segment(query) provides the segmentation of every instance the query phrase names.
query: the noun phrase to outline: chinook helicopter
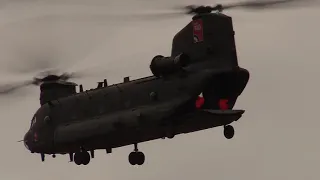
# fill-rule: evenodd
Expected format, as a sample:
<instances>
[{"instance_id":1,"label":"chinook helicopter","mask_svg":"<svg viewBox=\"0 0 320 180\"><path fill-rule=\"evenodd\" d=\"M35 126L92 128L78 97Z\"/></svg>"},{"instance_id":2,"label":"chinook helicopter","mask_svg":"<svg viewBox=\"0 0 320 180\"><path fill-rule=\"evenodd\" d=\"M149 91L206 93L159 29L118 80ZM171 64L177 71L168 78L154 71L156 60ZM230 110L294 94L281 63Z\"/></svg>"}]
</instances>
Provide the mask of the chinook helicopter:
<instances>
[{"instance_id":1,"label":"chinook helicopter","mask_svg":"<svg viewBox=\"0 0 320 180\"><path fill-rule=\"evenodd\" d=\"M225 138L230 139L234 137L235 132L231 123L240 119L245 111L233 109L238 98L244 90L248 83L250 74L248 70L239 65L237 56L232 18L222 13L222 10L239 7L248 8L259 8L293 1L264 1L260 2L254 1L225 5L207 6L186 6L187 14L193 14L192 20L173 37L171 55L167 57L157 54L151 61L149 68L153 75L147 77L131 80L127 77L120 83L109 85L107 79L100 81L95 89L85 90L80 84L77 92L77 84L68 81L74 74L64 73L60 75L48 74L42 78L35 78L30 81L5 89L1 93L7 93L27 85L40 85L40 107L33 116L30 127L23 140L26 148L32 153L40 153L42 161L45 161L45 155L69 154L70 161L78 165L87 165L94 156L95 150L106 150L106 153L112 153L112 149L130 145L134 145L133 151L129 155L128 160L131 165L142 165L145 161L145 154L138 149L138 143L159 139L173 138L177 135L195 132L216 127L223 127Z\"/></svg>"}]
</instances>

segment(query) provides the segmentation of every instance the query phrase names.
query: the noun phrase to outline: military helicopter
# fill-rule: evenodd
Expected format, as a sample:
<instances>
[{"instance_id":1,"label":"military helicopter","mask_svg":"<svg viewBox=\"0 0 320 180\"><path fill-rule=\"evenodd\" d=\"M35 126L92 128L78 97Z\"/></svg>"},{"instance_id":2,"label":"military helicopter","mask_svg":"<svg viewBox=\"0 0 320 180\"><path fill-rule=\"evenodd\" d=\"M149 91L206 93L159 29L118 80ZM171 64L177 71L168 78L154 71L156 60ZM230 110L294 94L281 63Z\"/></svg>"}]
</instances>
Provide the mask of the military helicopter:
<instances>
[{"instance_id":1,"label":"military helicopter","mask_svg":"<svg viewBox=\"0 0 320 180\"><path fill-rule=\"evenodd\" d=\"M145 161L145 154L138 149L138 143L159 139L173 138L177 135L195 132L216 127L223 127L225 138L230 139L234 137L235 132L231 123L240 119L246 110L233 109L238 98L244 90L248 83L250 75L249 71L239 65L237 56L232 18L222 13L222 9L238 8L259 8L282 3L293 2L288 0L280 1L252 1L227 5L205 6L186 6L187 14L193 14L192 20L173 37L171 55L166 57L158 54L152 59L149 67L153 75L147 77L131 80L128 76L120 83L109 85L107 79L100 81L95 89L85 90L81 84L77 93L77 84L67 81L75 75L71 73L64 73L60 75L49 73L44 78L37 78L2 91L3 94L28 85L40 85L40 107L33 116L30 127L23 140L26 148L32 153L40 153L42 161L45 161L45 155L69 154L70 161L78 165L87 165L94 156L94 150L106 150L106 153L112 153L112 149L130 145L134 145L133 151L129 155L128 160L131 165L142 165Z\"/></svg>"}]
</instances>

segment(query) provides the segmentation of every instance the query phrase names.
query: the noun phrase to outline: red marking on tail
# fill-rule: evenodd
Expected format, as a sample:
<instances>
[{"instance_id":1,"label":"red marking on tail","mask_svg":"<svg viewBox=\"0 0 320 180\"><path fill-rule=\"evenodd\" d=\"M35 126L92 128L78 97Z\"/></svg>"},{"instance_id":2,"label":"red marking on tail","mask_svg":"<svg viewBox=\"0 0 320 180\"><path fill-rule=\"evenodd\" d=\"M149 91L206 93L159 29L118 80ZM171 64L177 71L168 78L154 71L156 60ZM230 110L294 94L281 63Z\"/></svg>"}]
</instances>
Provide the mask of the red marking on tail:
<instances>
[{"instance_id":1,"label":"red marking on tail","mask_svg":"<svg viewBox=\"0 0 320 180\"><path fill-rule=\"evenodd\" d=\"M199 96L196 101L196 108L200 109L203 105L205 100L204 99L204 98Z\"/></svg>"},{"instance_id":2,"label":"red marking on tail","mask_svg":"<svg viewBox=\"0 0 320 180\"><path fill-rule=\"evenodd\" d=\"M196 19L198 20L194 20L192 23L193 27L193 33L194 43L202 42L204 40L203 29L203 21L200 19Z\"/></svg>"},{"instance_id":3,"label":"red marking on tail","mask_svg":"<svg viewBox=\"0 0 320 180\"><path fill-rule=\"evenodd\" d=\"M225 110L229 109L228 100L226 99L220 99L219 102L219 106L221 110Z\"/></svg>"}]
</instances>

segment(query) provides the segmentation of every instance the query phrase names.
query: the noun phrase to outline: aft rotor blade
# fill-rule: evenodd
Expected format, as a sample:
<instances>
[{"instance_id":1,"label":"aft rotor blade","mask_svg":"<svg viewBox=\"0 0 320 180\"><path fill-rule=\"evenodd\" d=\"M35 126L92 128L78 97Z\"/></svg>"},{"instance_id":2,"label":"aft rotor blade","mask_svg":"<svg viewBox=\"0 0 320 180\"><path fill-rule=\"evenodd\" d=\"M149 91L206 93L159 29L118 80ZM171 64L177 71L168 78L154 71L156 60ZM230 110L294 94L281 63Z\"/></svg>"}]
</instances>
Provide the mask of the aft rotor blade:
<instances>
[{"instance_id":1,"label":"aft rotor blade","mask_svg":"<svg viewBox=\"0 0 320 180\"><path fill-rule=\"evenodd\" d=\"M159 12L137 13L118 14L106 13L86 13L54 14L50 14L33 17L25 18L11 22L9 23L15 23L33 21L43 21L52 22L52 23L56 22L63 23L61 22L69 23L67 22L74 23L80 22L89 23L87 22L94 23L100 23L104 24L116 23L120 24L124 23L137 22L149 21L166 20L176 18L180 18L185 16L186 12L181 10L180 12L171 12L173 11L167 12Z\"/></svg>"},{"instance_id":2,"label":"aft rotor blade","mask_svg":"<svg viewBox=\"0 0 320 180\"><path fill-rule=\"evenodd\" d=\"M257 1L259 0L255 0L253 1L246 1L235 3L233 3L222 5L222 9L224 10L227 9L239 8L248 9L258 9L277 8L281 8L300 7L307 6L311 3L315 4L319 2L315 0L265 0Z\"/></svg>"},{"instance_id":3,"label":"aft rotor blade","mask_svg":"<svg viewBox=\"0 0 320 180\"><path fill-rule=\"evenodd\" d=\"M255 0L250 0L252 1L232 2L234 3L224 4L218 4L214 6L203 6L191 5L183 7L187 12L187 14L196 14L200 11L201 12L221 11L231 9L237 9L235 8L241 9L245 9L258 10L276 8L285 8L304 7L311 6L313 7L319 5L320 5L320 2L317 0L259 0L261 1Z\"/></svg>"}]
</instances>

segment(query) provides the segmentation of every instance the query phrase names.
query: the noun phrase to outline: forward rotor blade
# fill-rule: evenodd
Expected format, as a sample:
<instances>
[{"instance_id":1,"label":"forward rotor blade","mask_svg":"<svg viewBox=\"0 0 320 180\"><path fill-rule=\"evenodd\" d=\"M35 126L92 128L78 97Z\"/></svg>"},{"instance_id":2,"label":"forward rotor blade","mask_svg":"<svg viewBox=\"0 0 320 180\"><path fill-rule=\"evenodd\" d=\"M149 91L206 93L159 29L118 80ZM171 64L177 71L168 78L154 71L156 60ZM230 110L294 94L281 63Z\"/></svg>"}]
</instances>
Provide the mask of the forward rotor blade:
<instances>
[{"instance_id":1,"label":"forward rotor blade","mask_svg":"<svg viewBox=\"0 0 320 180\"><path fill-rule=\"evenodd\" d=\"M39 71L45 71L49 69L54 68L59 64L61 63L62 56L60 55L61 53L54 48L55 44L54 43L50 44L52 42L47 42L49 43L45 45L44 43L40 45L36 46L36 45L32 46L27 44L23 45L18 44L14 48L15 57L13 60L14 63L9 63L9 67L5 68L10 72L22 74L29 73L36 73Z\"/></svg>"},{"instance_id":2,"label":"forward rotor blade","mask_svg":"<svg viewBox=\"0 0 320 180\"><path fill-rule=\"evenodd\" d=\"M67 68L73 65L81 63L91 54L104 43L104 38L98 38L100 36L88 37L81 34L87 34L84 30L78 34L66 33L61 35L56 32L52 32L46 28L37 30L37 28L32 28L31 30L27 29L30 34L26 35L30 38L24 38L24 36L17 33L8 34L15 38L5 47L9 51L1 50L5 53L8 53L8 62L4 63L5 69L3 69L9 73L18 74L29 74L44 76L51 74L56 74L64 72L69 72ZM94 29L93 33L95 32L99 32L100 30ZM40 37L37 37L37 31L38 33ZM18 37L14 35L19 35Z\"/></svg>"},{"instance_id":3,"label":"forward rotor blade","mask_svg":"<svg viewBox=\"0 0 320 180\"><path fill-rule=\"evenodd\" d=\"M13 92L24 87L34 84L34 81L26 81L24 82L19 83L12 85L6 85L0 86L0 95L12 93Z\"/></svg>"}]
</instances>

